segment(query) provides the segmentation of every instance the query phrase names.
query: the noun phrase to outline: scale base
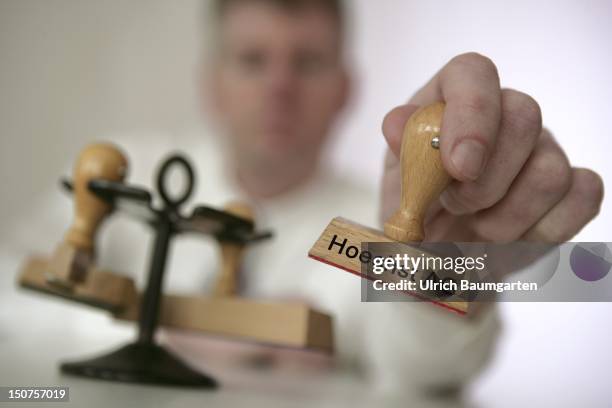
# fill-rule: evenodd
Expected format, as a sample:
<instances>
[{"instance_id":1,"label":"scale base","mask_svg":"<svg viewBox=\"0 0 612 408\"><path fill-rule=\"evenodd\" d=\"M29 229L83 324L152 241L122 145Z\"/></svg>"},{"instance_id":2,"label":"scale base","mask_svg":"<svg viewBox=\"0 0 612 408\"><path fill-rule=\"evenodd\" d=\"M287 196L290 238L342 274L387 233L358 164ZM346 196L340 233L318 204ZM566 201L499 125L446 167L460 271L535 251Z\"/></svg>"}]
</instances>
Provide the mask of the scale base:
<instances>
[{"instance_id":1,"label":"scale base","mask_svg":"<svg viewBox=\"0 0 612 408\"><path fill-rule=\"evenodd\" d=\"M199 373L188 366L175 356L164 348L156 344L138 343L130 343L108 354L96 358L75 362L62 363L60 369L64 373L73 375L112 381L179 386L208 388L212 389L217 387L217 382L209 376Z\"/></svg>"}]
</instances>

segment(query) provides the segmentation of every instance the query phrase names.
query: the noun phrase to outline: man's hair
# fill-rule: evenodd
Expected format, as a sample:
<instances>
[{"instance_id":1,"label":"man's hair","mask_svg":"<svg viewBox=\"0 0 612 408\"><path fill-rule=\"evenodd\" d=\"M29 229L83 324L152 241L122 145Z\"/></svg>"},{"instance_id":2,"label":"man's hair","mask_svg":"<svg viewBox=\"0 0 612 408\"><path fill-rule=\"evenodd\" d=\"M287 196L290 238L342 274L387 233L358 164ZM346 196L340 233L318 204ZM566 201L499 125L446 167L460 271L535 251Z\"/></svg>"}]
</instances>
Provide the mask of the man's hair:
<instances>
[{"instance_id":1,"label":"man's hair","mask_svg":"<svg viewBox=\"0 0 612 408\"><path fill-rule=\"evenodd\" d=\"M297 12L303 9L311 7L320 8L331 15L338 25L339 31L343 33L345 26L345 13L343 0L212 0L212 13L213 21L218 24L223 17L228 8L236 4L245 3L255 3L268 4L280 9L290 12Z\"/></svg>"}]
</instances>

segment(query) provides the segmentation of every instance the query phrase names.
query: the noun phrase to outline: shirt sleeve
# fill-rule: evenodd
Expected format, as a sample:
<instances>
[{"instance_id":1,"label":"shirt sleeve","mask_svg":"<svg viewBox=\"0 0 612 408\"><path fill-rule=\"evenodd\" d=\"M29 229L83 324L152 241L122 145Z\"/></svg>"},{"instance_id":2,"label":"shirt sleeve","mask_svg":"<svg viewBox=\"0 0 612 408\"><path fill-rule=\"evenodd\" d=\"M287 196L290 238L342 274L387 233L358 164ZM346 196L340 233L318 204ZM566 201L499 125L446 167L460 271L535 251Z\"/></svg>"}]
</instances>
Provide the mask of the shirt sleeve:
<instances>
[{"instance_id":1,"label":"shirt sleeve","mask_svg":"<svg viewBox=\"0 0 612 408\"><path fill-rule=\"evenodd\" d=\"M434 305L424 302L392 302L390 303L369 303L362 309L367 315L363 328L364 332L363 359L367 363L368 373L376 387L388 391L409 389L430 392L439 392L458 389L474 378L490 360L500 331L498 311L496 307L489 307L482 310L474 317L466 317L438 308Z\"/></svg>"}]
</instances>

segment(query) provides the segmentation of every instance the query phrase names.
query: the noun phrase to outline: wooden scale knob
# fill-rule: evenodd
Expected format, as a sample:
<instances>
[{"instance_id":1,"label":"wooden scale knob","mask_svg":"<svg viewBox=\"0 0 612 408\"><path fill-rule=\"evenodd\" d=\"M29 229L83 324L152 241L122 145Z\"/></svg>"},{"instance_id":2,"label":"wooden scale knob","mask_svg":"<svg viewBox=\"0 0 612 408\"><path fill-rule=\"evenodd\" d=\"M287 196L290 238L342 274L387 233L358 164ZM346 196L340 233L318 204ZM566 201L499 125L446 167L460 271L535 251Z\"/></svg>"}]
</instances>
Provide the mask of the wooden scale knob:
<instances>
[{"instance_id":1,"label":"wooden scale knob","mask_svg":"<svg viewBox=\"0 0 612 408\"><path fill-rule=\"evenodd\" d=\"M81 152L75 165L73 179L74 209L75 213L73 222L65 237L65 242L79 249L93 251L95 234L102 219L110 213L112 209L110 204L104 201L91 192L88 187L88 183L94 179L101 179L118 182L123 181L127 172L127 159L119 149L112 144L104 143L90 144Z\"/></svg>"},{"instance_id":2,"label":"wooden scale knob","mask_svg":"<svg viewBox=\"0 0 612 408\"><path fill-rule=\"evenodd\" d=\"M76 283L84 281L93 262L95 234L101 222L112 210L111 205L98 197L88 189L88 183L94 179L102 179L110 181L123 181L127 170L127 160L118 148L113 145L104 143L88 145L80 154L74 167L73 182L74 220L63 241L59 244L50 260L46 277L48 283L65 288L70 288Z\"/></svg>"},{"instance_id":3,"label":"wooden scale knob","mask_svg":"<svg viewBox=\"0 0 612 408\"><path fill-rule=\"evenodd\" d=\"M216 296L232 296L237 294L238 286L238 276L245 248L244 244L226 241L220 241L221 259L221 267L213 293ZM224 210L234 215L250 221L254 221L254 214L252 208L244 202L230 202L224 208Z\"/></svg>"}]
</instances>

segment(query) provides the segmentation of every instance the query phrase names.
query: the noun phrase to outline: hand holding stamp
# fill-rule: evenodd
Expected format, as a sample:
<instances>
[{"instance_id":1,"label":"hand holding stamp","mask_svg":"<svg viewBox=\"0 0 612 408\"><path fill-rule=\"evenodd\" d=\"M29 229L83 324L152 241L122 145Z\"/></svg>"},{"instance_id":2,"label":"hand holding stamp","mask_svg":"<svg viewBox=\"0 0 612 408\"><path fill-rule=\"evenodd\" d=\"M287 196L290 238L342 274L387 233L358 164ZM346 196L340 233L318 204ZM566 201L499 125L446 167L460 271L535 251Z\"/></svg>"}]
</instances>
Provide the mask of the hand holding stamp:
<instances>
[{"instance_id":1,"label":"hand holding stamp","mask_svg":"<svg viewBox=\"0 0 612 408\"><path fill-rule=\"evenodd\" d=\"M341 217L334 218L308 253L311 258L327 263L363 277L361 265L370 261L366 253L359 253L364 242L397 242L418 244L424 237L423 223L427 209L449 184L451 179L443 166L438 148L441 124L445 105L440 102L422 108L415 112L406 123L400 155L402 178L400 208L385 222L384 233L352 222ZM436 303L460 313L467 312L467 305L461 302L433 301ZM420 254L424 251L406 244L405 253Z\"/></svg>"}]
</instances>

